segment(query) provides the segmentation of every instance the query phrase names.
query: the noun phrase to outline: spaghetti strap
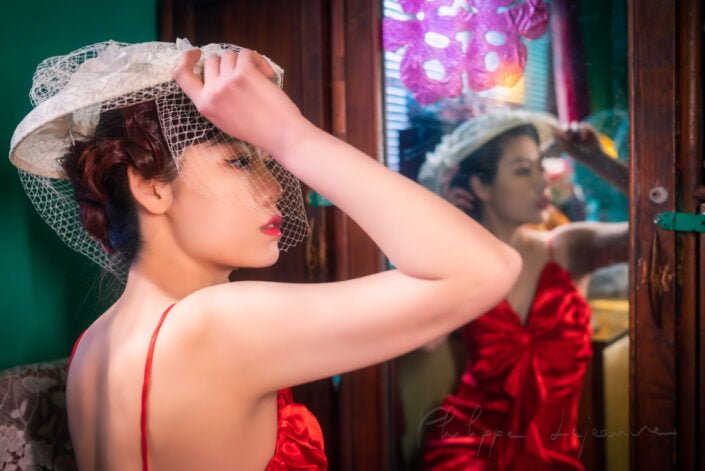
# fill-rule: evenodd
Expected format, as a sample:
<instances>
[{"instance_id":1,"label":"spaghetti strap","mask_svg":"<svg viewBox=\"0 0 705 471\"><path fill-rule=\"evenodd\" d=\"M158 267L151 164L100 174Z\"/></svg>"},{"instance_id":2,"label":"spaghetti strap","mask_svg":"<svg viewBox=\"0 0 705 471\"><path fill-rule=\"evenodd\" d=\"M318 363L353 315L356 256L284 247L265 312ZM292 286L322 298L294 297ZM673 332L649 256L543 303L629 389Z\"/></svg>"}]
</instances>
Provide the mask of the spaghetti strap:
<instances>
[{"instance_id":1,"label":"spaghetti strap","mask_svg":"<svg viewBox=\"0 0 705 471\"><path fill-rule=\"evenodd\" d=\"M153 354L158 333L167 315L175 304L171 304L163 313L152 335L146 359L143 384L142 390L141 403L140 431L141 435L141 447L142 469L148 471L147 431L147 404L150 380Z\"/></svg>"},{"instance_id":2,"label":"spaghetti strap","mask_svg":"<svg viewBox=\"0 0 705 471\"><path fill-rule=\"evenodd\" d=\"M319 471L327 471L327 461L324 451L323 433L315 416L303 405L294 402L289 388L277 392L277 436L274 454L267 465L266 470L271 471L289 469L307 469ZM148 399L154 350L158 334L167 315L175 304L171 304L162 314L151 337L145 363L144 376L141 397L140 426L140 447L142 466L143 471L149 471L147 432L148 408ZM69 366L83 334L82 332L74 346L69 361Z\"/></svg>"},{"instance_id":3,"label":"spaghetti strap","mask_svg":"<svg viewBox=\"0 0 705 471\"><path fill-rule=\"evenodd\" d=\"M73 346L68 362L67 369L69 369L74 356L78 346L86 331L84 330L79 336Z\"/></svg>"}]
</instances>

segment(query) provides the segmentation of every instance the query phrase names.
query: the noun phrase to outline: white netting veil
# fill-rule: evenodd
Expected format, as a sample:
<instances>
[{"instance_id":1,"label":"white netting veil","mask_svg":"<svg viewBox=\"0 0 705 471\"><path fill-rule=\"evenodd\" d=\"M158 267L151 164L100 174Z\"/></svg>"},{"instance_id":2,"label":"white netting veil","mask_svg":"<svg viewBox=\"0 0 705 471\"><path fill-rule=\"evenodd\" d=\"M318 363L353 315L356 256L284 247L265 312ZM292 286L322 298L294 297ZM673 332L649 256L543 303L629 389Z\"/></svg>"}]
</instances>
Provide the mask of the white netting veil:
<instances>
[{"instance_id":1,"label":"white netting veil","mask_svg":"<svg viewBox=\"0 0 705 471\"><path fill-rule=\"evenodd\" d=\"M85 255L121 280L125 280L129 265L123 254L90 235L82 225L76 191L62 167L62 160L79 143L92 142L100 137L102 120L110 112L146 103L154 103L161 133L179 178L205 195L237 205L257 208L272 216L281 215L279 249L286 250L306 238L309 230L299 181L265 153L245 142L224 134L203 117L171 77L172 71L184 51L192 47L186 40L178 40L174 43L156 42L129 44L110 41L87 46L63 56L51 57L40 63L34 75L30 96L34 108L17 127L11 140L10 159L18 169L23 186L40 215L71 248ZM229 50L239 51L239 47L229 44L210 44L201 48L202 58L196 66L196 73L201 71L203 57ZM282 87L283 70L267 59L275 72L274 81Z\"/></svg>"}]
</instances>

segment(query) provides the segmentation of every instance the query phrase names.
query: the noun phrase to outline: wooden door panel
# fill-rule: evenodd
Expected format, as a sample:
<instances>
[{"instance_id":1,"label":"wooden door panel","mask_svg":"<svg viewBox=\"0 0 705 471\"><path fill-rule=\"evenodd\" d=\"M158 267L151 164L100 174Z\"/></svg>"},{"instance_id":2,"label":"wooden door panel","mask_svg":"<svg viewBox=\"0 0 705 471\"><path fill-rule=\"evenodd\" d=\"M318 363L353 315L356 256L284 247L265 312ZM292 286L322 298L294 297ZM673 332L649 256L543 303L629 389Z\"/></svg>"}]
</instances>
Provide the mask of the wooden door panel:
<instances>
[{"instance_id":1,"label":"wooden door panel","mask_svg":"<svg viewBox=\"0 0 705 471\"><path fill-rule=\"evenodd\" d=\"M308 119L323 129L329 129L330 106L328 89L329 73L328 6L323 0L268 0L256 1L192 0L165 0L160 2L160 39L170 42L180 37L189 39L193 44L200 45L215 42L228 42L254 49L269 57L285 69L284 89ZM306 206L307 213L312 230L311 237L280 256L279 263L268 269L241 269L232 273L231 280L250 279L296 282L331 281L334 275L332 251L333 208ZM317 417L322 427L331 469L336 469L339 430L337 393L331 380L323 380L294 388L295 400L305 403Z\"/></svg>"},{"instance_id":2,"label":"wooden door panel","mask_svg":"<svg viewBox=\"0 0 705 471\"><path fill-rule=\"evenodd\" d=\"M704 322L703 237L692 233L678 233L657 229L652 219L662 211L702 212L705 195L702 154L702 2L695 0L641 2L629 0L630 73L631 171L631 213L632 233L630 261L633 286L631 299L631 469L688 470L702 469L702 441L705 436L703 421L705 406L703 355L705 340ZM663 190L668 197L661 204L655 200L654 190Z\"/></svg>"},{"instance_id":3,"label":"wooden door panel","mask_svg":"<svg viewBox=\"0 0 705 471\"><path fill-rule=\"evenodd\" d=\"M310 121L377 158L380 144L379 114L380 78L377 62L379 35L376 18L379 7L376 1L320 0L160 0L160 38L168 42L184 36L196 44L215 42L235 43L255 49L271 58L285 69L284 89ZM295 398L310 407L321 423L326 443L326 452L332 470L367 470L387 469L390 435L386 427L387 415L388 366L377 366L343 375L337 390L329 379L299 387L294 390ZM375 245L357 225L335 208L307 206L307 210L312 228L311 238L282 256L276 266L265 270L237 270L230 279L253 279L304 282L343 280L373 273L383 268L382 257Z\"/></svg>"}]
</instances>

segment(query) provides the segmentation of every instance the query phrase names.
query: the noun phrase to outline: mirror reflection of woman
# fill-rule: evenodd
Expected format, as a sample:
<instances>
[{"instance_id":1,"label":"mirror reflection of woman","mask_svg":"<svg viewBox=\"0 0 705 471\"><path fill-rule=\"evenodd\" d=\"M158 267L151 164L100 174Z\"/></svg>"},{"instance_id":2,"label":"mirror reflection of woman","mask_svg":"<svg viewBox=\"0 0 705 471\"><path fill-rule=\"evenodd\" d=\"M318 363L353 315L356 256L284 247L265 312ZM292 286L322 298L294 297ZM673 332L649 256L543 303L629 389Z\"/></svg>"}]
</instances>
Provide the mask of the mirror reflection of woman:
<instances>
[{"instance_id":1,"label":"mirror reflection of woman","mask_svg":"<svg viewBox=\"0 0 705 471\"><path fill-rule=\"evenodd\" d=\"M551 116L519 111L499 111L471 119L446 136L423 165L418 179L437 191L522 255L523 267L517 282L503 302L459 330L468 358L456 391L446 397L441 406L425 417L423 465L424 470L580 470L581 430L575 430L582 382L591 353L590 311L583 294L590 274L596 269L627 259L628 223L572 222L546 232L528 228L543 221L550 203L547 193L548 181L542 167L542 147L555 137L554 149L568 152L626 193L627 168L604 153L595 132L585 124L561 130ZM445 338L427 345L431 349Z\"/></svg>"}]
</instances>

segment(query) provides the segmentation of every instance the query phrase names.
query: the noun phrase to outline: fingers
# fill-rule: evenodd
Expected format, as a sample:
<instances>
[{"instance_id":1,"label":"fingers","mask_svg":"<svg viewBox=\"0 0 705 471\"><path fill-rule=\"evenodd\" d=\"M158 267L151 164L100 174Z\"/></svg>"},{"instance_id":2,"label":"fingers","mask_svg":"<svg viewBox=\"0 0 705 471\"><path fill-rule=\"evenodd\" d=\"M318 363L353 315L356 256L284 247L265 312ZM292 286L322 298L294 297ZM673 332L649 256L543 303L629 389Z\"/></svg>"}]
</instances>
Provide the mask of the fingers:
<instances>
[{"instance_id":1,"label":"fingers","mask_svg":"<svg viewBox=\"0 0 705 471\"><path fill-rule=\"evenodd\" d=\"M238 58L238 52L227 50L223 52L220 58L220 73L226 73L231 72L236 66Z\"/></svg>"},{"instance_id":2,"label":"fingers","mask_svg":"<svg viewBox=\"0 0 705 471\"><path fill-rule=\"evenodd\" d=\"M571 146L582 145L589 142L594 139L595 133L593 129L589 124L581 122L574 121L555 133L555 137L558 144L571 147Z\"/></svg>"},{"instance_id":3,"label":"fingers","mask_svg":"<svg viewBox=\"0 0 705 471\"><path fill-rule=\"evenodd\" d=\"M193 98L203 87L203 81L194 73L193 69L201 55L200 49L194 48L183 53L172 74L173 78L190 98Z\"/></svg>"},{"instance_id":4,"label":"fingers","mask_svg":"<svg viewBox=\"0 0 705 471\"><path fill-rule=\"evenodd\" d=\"M473 206L472 202L467 201L463 200L447 200L457 208L465 212L469 212L473 210Z\"/></svg>"},{"instance_id":5,"label":"fingers","mask_svg":"<svg viewBox=\"0 0 705 471\"><path fill-rule=\"evenodd\" d=\"M549 145L543 150L543 157L559 157L561 153L564 149L564 145L563 141L559 139L557 135L553 142Z\"/></svg>"},{"instance_id":6,"label":"fingers","mask_svg":"<svg viewBox=\"0 0 705 471\"><path fill-rule=\"evenodd\" d=\"M581 126L578 132L580 140L584 142L588 140L588 138L592 137L592 133L590 129L586 126Z\"/></svg>"},{"instance_id":7,"label":"fingers","mask_svg":"<svg viewBox=\"0 0 705 471\"><path fill-rule=\"evenodd\" d=\"M598 140L598 134L596 130L590 125L586 123L582 123L580 129L580 136L581 140L587 142L593 140Z\"/></svg>"},{"instance_id":8,"label":"fingers","mask_svg":"<svg viewBox=\"0 0 705 471\"><path fill-rule=\"evenodd\" d=\"M560 143L569 140L570 132L567 128L563 128L555 131L554 136L554 140L558 143Z\"/></svg>"},{"instance_id":9,"label":"fingers","mask_svg":"<svg viewBox=\"0 0 705 471\"><path fill-rule=\"evenodd\" d=\"M262 73L270 80L274 78L276 74L273 69L269 63L265 58L255 51L247 49L242 49L240 52L240 56L244 62L245 61L251 64Z\"/></svg>"},{"instance_id":10,"label":"fingers","mask_svg":"<svg viewBox=\"0 0 705 471\"><path fill-rule=\"evenodd\" d=\"M229 50L225 51L221 55L213 54L205 58L203 62L203 81L192 71L201 56L201 49L195 48L184 52L173 72L172 76L188 95L196 93L203 88L204 83L213 81L223 74L227 74L233 71L240 62L251 65L270 80L274 78L276 74L271 65L265 58L256 52L248 49L242 49L238 52Z\"/></svg>"},{"instance_id":11,"label":"fingers","mask_svg":"<svg viewBox=\"0 0 705 471\"><path fill-rule=\"evenodd\" d=\"M579 131L580 127L580 123L575 121L571 121L556 132L556 135L565 140L570 140L574 138Z\"/></svg>"},{"instance_id":12,"label":"fingers","mask_svg":"<svg viewBox=\"0 0 705 471\"><path fill-rule=\"evenodd\" d=\"M276 74L268 60L265 59L261 56L259 56L261 60L258 66L259 69L267 78L271 80L275 78Z\"/></svg>"},{"instance_id":13,"label":"fingers","mask_svg":"<svg viewBox=\"0 0 705 471\"><path fill-rule=\"evenodd\" d=\"M212 54L204 59L204 82L209 83L217 79L220 74L221 61L220 57L216 54Z\"/></svg>"},{"instance_id":14,"label":"fingers","mask_svg":"<svg viewBox=\"0 0 705 471\"><path fill-rule=\"evenodd\" d=\"M451 189L444 195L447 200L454 205L460 209L468 211L472 210L474 206L474 196L468 191L461 188L456 188Z\"/></svg>"}]
</instances>

